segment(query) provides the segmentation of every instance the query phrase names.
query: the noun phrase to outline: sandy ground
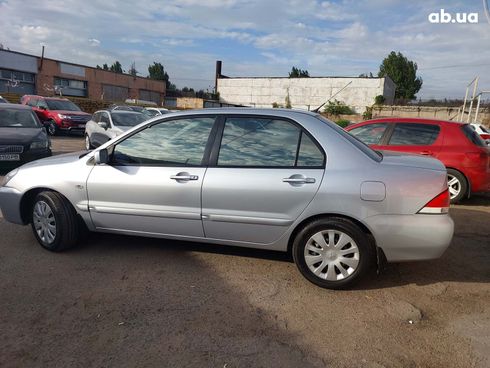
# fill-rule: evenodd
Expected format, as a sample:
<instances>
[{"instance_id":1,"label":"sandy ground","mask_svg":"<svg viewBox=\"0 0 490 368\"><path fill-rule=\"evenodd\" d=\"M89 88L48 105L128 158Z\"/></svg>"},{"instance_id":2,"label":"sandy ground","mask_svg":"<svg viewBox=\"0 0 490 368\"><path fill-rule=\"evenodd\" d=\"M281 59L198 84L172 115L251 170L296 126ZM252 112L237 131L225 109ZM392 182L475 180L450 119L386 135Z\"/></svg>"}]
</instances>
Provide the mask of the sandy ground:
<instances>
[{"instance_id":1,"label":"sandy ground","mask_svg":"<svg viewBox=\"0 0 490 368\"><path fill-rule=\"evenodd\" d=\"M77 248L61 254L54 254L44 250L36 243L30 228L8 224L0 217L0 367L349 367L489 367L490 360L490 197L476 197L465 204L450 209L456 224L455 239L442 258L436 261L390 265L382 274L362 283L354 290L338 292L321 289L305 281L287 255L270 252L131 237L95 234ZM62 137L54 139L55 152L75 151L84 147L81 138Z\"/></svg>"}]
</instances>

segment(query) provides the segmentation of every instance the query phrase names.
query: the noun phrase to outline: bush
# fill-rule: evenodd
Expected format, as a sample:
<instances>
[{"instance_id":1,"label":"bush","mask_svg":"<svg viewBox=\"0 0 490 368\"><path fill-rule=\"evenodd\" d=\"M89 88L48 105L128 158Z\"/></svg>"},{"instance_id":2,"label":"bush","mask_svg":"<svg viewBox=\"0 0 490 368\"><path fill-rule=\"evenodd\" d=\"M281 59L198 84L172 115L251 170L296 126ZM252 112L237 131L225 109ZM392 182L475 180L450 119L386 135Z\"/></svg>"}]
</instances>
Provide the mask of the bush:
<instances>
[{"instance_id":1,"label":"bush","mask_svg":"<svg viewBox=\"0 0 490 368\"><path fill-rule=\"evenodd\" d=\"M345 119L340 119L334 122L336 123L336 124L343 128L347 127L351 122L349 120Z\"/></svg>"},{"instance_id":2,"label":"bush","mask_svg":"<svg viewBox=\"0 0 490 368\"><path fill-rule=\"evenodd\" d=\"M329 101L327 106L325 107L324 112L328 114L329 115L351 115L355 114L355 113L349 106L342 102L337 100L332 101Z\"/></svg>"},{"instance_id":3,"label":"bush","mask_svg":"<svg viewBox=\"0 0 490 368\"><path fill-rule=\"evenodd\" d=\"M385 101L385 99L383 95L378 95L375 97L375 101L374 104L377 105L382 105Z\"/></svg>"},{"instance_id":4,"label":"bush","mask_svg":"<svg viewBox=\"0 0 490 368\"><path fill-rule=\"evenodd\" d=\"M371 106L366 106L366 109L364 113L363 114L363 118L364 120L368 120L372 119L373 115L373 107Z\"/></svg>"}]
</instances>

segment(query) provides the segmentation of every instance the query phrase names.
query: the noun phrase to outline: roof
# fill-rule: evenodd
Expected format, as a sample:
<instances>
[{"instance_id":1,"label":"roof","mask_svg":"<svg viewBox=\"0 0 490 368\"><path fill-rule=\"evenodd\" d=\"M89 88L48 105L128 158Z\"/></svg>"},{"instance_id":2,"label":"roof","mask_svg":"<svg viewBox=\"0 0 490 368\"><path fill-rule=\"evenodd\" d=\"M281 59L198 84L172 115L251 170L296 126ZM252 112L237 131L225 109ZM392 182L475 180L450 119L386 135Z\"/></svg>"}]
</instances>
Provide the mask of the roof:
<instances>
[{"instance_id":1,"label":"roof","mask_svg":"<svg viewBox=\"0 0 490 368\"><path fill-rule=\"evenodd\" d=\"M22 110L32 110L31 106L19 104L7 103L1 103L0 106L0 108L6 108Z\"/></svg>"},{"instance_id":2,"label":"roof","mask_svg":"<svg viewBox=\"0 0 490 368\"><path fill-rule=\"evenodd\" d=\"M385 118L379 118L368 120L368 122L393 122L393 120L395 120L399 122L416 123L426 122L441 123L460 124L462 125L467 123L456 121L451 121L438 119L422 118L418 118L396 117L387 117Z\"/></svg>"},{"instance_id":3,"label":"roof","mask_svg":"<svg viewBox=\"0 0 490 368\"><path fill-rule=\"evenodd\" d=\"M174 115L196 115L207 114L205 115L214 114L230 114L257 115L272 115L284 117L297 118L303 115L313 116L316 117L320 114L311 111L295 109L277 108L257 108L235 107L223 107L221 108L212 108L189 110L184 110L177 112L171 114Z\"/></svg>"}]
</instances>

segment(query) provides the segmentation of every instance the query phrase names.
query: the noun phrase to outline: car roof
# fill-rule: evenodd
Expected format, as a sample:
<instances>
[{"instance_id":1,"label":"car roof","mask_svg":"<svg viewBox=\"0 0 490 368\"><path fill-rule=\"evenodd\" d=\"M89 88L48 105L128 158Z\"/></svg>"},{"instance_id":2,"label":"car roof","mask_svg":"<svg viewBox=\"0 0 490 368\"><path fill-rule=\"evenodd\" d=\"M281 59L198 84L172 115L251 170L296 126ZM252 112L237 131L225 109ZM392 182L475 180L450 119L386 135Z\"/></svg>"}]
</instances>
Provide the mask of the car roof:
<instances>
[{"instance_id":1,"label":"car roof","mask_svg":"<svg viewBox=\"0 0 490 368\"><path fill-rule=\"evenodd\" d=\"M462 125L467 124L467 123L456 121L443 120L439 119L421 118L417 118L397 117L387 117L383 118L378 118L370 120L364 121L361 123L382 122L394 122L395 119L397 122L414 123L433 123L454 124L458 124Z\"/></svg>"},{"instance_id":2,"label":"car roof","mask_svg":"<svg viewBox=\"0 0 490 368\"><path fill-rule=\"evenodd\" d=\"M141 114L140 112L132 110L118 110L104 109L102 110L98 110L94 112L94 114L96 113L105 112L111 114Z\"/></svg>"},{"instance_id":3,"label":"car roof","mask_svg":"<svg viewBox=\"0 0 490 368\"><path fill-rule=\"evenodd\" d=\"M208 108L202 109L182 110L170 113L165 116L195 115L200 115L207 114L205 115L220 114L247 115L267 115L283 117L294 119L305 115L317 117L321 114L305 110L273 108L257 108L235 107L224 107L220 108Z\"/></svg>"},{"instance_id":4,"label":"car roof","mask_svg":"<svg viewBox=\"0 0 490 368\"><path fill-rule=\"evenodd\" d=\"M6 108L22 110L32 110L31 106L19 104L7 103L2 103L0 106L1 109Z\"/></svg>"},{"instance_id":5,"label":"car roof","mask_svg":"<svg viewBox=\"0 0 490 368\"><path fill-rule=\"evenodd\" d=\"M23 98L25 97L34 98L41 98L49 100L56 100L69 101L69 99L61 97L49 97L38 95L24 95Z\"/></svg>"}]
</instances>

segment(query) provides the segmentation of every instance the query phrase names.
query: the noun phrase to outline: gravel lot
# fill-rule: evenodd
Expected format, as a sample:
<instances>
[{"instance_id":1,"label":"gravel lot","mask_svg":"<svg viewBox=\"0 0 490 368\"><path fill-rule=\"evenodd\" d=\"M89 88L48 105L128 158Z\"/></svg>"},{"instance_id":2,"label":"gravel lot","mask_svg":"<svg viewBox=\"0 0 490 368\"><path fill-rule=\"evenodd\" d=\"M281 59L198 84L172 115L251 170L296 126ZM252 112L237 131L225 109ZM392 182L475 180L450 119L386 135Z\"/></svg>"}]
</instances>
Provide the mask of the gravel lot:
<instances>
[{"instance_id":1,"label":"gravel lot","mask_svg":"<svg viewBox=\"0 0 490 368\"><path fill-rule=\"evenodd\" d=\"M488 367L490 363L490 197L475 197L464 205L454 206L451 213L456 223L456 232L452 245L441 259L429 262L390 265L383 273L349 291L329 291L313 286L301 276L288 256L278 253L141 238L96 234L74 250L59 254L44 251L36 242L29 227L16 226L0 220L0 367L368 367ZM74 151L83 148L83 139L74 137L58 137L53 142L55 153Z\"/></svg>"}]
</instances>

